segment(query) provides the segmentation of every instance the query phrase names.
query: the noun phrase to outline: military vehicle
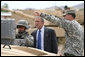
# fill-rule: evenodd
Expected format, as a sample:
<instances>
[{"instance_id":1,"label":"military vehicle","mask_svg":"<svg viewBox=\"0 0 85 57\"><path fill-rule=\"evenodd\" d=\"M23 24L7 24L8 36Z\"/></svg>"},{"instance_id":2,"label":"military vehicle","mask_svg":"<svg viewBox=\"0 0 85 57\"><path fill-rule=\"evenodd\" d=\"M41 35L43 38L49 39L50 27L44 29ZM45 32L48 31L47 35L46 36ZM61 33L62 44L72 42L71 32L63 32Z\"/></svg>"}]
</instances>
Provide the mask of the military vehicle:
<instances>
[{"instance_id":1,"label":"military vehicle","mask_svg":"<svg viewBox=\"0 0 85 57\"><path fill-rule=\"evenodd\" d=\"M16 26L17 28L16 23L15 21L17 20L13 19L3 19L2 17L1 22L1 56L59 56L59 54L55 54L51 53L41 50L34 48L30 47L20 46L20 43L22 43L26 41L23 39L17 39L15 38L16 34ZM13 13L23 15L23 16L28 17L32 19L34 19L34 17L29 15L27 15L21 12L17 11L10 10L3 8L0 9L5 10L6 10Z\"/></svg>"},{"instance_id":2,"label":"military vehicle","mask_svg":"<svg viewBox=\"0 0 85 57\"><path fill-rule=\"evenodd\" d=\"M59 54L55 54L41 50L34 48L30 47L22 46L19 44L25 42L25 39L17 39L15 38L16 32L16 26L15 19L1 19L1 56L59 56ZM7 47L8 47L8 48L7 49Z\"/></svg>"}]
</instances>

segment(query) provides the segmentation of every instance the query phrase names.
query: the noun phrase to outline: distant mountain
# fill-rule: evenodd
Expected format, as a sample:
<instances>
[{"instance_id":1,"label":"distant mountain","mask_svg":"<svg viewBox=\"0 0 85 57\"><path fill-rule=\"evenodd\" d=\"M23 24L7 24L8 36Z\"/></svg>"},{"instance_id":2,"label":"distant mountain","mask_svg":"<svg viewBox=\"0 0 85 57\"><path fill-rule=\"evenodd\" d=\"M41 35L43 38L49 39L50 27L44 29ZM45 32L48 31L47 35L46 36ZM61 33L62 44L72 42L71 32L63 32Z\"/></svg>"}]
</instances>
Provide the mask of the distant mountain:
<instances>
[{"instance_id":1,"label":"distant mountain","mask_svg":"<svg viewBox=\"0 0 85 57\"><path fill-rule=\"evenodd\" d=\"M82 4L76 4L78 5L71 6L71 8L78 9L84 8L84 3L80 3ZM60 6L60 8L64 10L64 6ZM68 5L68 7L69 7L69 6Z\"/></svg>"},{"instance_id":2,"label":"distant mountain","mask_svg":"<svg viewBox=\"0 0 85 57\"><path fill-rule=\"evenodd\" d=\"M58 9L62 9L60 7L56 6L51 6L53 7L44 8L47 9L54 9L52 10Z\"/></svg>"},{"instance_id":3,"label":"distant mountain","mask_svg":"<svg viewBox=\"0 0 85 57\"><path fill-rule=\"evenodd\" d=\"M84 8L84 3L83 3L73 6L73 8L80 9L80 8Z\"/></svg>"},{"instance_id":4,"label":"distant mountain","mask_svg":"<svg viewBox=\"0 0 85 57\"><path fill-rule=\"evenodd\" d=\"M84 3L80 3L82 4L78 4L73 6L70 6L75 9L79 9L84 8ZM55 6L51 6L53 7L44 8L47 9L63 9L64 11L64 6L59 6L61 7ZM69 7L69 6L68 5L68 7Z\"/></svg>"},{"instance_id":5,"label":"distant mountain","mask_svg":"<svg viewBox=\"0 0 85 57\"><path fill-rule=\"evenodd\" d=\"M34 8L25 8L27 9L23 9L26 10L37 10Z\"/></svg>"}]
</instances>

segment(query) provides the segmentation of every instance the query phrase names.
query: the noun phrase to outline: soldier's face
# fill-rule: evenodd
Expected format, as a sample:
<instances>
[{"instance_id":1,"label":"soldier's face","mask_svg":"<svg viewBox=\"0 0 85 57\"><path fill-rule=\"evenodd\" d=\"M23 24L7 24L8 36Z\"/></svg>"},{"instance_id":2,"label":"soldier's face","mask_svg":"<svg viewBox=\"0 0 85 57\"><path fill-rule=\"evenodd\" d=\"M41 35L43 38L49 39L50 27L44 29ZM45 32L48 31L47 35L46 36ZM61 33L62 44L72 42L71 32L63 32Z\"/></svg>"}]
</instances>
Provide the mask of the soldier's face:
<instances>
[{"instance_id":1,"label":"soldier's face","mask_svg":"<svg viewBox=\"0 0 85 57\"><path fill-rule=\"evenodd\" d=\"M41 22L43 21L39 18L35 18L35 26L39 29L41 29L44 24L44 22Z\"/></svg>"},{"instance_id":2,"label":"soldier's face","mask_svg":"<svg viewBox=\"0 0 85 57\"><path fill-rule=\"evenodd\" d=\"M67 14L67 15L64 16L64 19L71 20L73 20L72 15Z\"/></svg>"},{"instance_id":3,"label":"soldier's face","mask_svg":"<svg viewBox=\"0 0 85 57\"><path fill-rule=\"evenodd\" d=\"M23 32L25 29L25 27L21 26L18 28L19 32Z\"/></svg>"}]
</instances>

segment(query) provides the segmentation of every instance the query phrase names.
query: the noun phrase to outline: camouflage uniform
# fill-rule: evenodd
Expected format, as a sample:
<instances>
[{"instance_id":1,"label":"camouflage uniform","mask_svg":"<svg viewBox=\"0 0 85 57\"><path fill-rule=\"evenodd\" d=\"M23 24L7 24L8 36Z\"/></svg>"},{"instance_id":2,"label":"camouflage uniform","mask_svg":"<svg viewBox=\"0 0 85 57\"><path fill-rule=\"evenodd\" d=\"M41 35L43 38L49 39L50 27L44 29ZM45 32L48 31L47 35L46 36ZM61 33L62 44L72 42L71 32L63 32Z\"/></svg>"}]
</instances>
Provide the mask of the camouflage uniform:
<instances>
[{"instance_id":1,"label":"camouflage uniform","mask_svg":"<svg viewBox=\"0 0 85 57\"><path fill-rule=\"evenodd\" d=\"M18 34L16 34L16 38L18 41L18 45L23 46L25 46L30 47L28 46L32 47L33 47L33 37L32 36L28 34L29 33L25 31L23 32L18 32Z\"/></svg>"},{"instance_id":2,"label":"camouflage uniform","mask_svg":"<svg viewBox=\"0 0 85 57\"><path fill-rule=\"evenodd\" d=\"M26 46L30 47L28 46L33 47L33 46L34 42L33 44L34 40L33 36L29 35L28 32L24 31L20 32L20 30L16 35L15 44L18 45L22 46ZM24 20L20 20L17 25L17 29L19 26L24 26L27 30L29 28L28 24L29 23Z\"/></svg>"},{"instance_id":3,"label":"camouflage uniform","mask_svg":"<svg viewBox=\"0 0 85 57\"><path fill-rule=\"evenodd\" d=\"M41 12L40 16L53 23L60 27L62 27L65 31L65 36L66 40L65 49L63 53L64 55L71 56L71 55L74 56L82 56L82 51L84 48L84 30L82 26L76 21L75 20L71 21L61 18L57 17L58 16L49 15L42 13Z\"/></svg>"}]
</instances>

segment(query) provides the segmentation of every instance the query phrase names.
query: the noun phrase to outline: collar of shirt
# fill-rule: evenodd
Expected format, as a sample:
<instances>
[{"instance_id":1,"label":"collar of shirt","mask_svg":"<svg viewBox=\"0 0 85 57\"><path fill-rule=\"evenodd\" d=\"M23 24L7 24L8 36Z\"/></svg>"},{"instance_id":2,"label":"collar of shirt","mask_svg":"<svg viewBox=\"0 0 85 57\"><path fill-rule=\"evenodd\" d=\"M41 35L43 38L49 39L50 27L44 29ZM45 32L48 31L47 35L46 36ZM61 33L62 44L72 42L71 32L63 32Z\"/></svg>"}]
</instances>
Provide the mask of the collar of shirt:
<instances>
[{"instance_id":1,"label":"collar of shirt","mask_svg":"<svg viewBox=\"0 0 85 57\"><path fill-rule=\"evenodd\" d=\"M42 33L44 30L44 26L40 29ZM39 33L39 28L38 31Z\"/></svg>"}]
</instances>

